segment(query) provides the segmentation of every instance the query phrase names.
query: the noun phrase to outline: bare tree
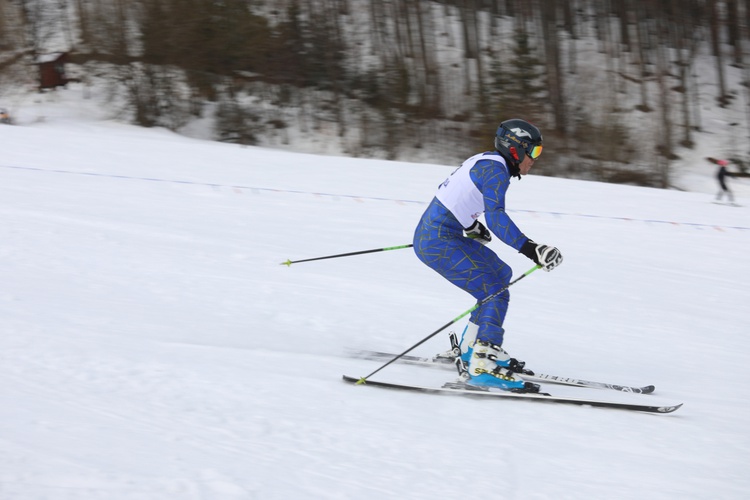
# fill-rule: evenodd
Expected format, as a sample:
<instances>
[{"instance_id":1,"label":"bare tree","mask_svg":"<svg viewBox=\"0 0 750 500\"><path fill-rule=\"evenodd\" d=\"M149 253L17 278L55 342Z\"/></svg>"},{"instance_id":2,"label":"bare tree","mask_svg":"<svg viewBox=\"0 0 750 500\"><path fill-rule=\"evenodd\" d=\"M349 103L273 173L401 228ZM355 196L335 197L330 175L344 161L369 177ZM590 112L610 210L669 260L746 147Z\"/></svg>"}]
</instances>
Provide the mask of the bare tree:
<instances>
[{"instance_id":1,"label":"bare tree","mask_svg":"<svg viewBox=\"0 0 750 500\"><path fill-rule=\"evenodd\" d=\"M30 50L34 57L47 51L47 44L54 35L55 31L54 18L44 2L41 0L24 0L20 3L22 24L25 32L24 43Z\"/></svg>"},{"instance_id":2,"label":"bare tree","mask_svg":"<svg viewBox=\"0 0 750 500\"><path fill-rule=\"evenodd\" d=\"M563 16L565 29L569 34L569 41L567 49L568 55L568 73L575 74L577 70L576 57L577 57L576 42L578 38L578 33L577 18L575 12L577 0L568 0L570 1L562 2L561 8L563 12Z\"/></svg>"},{"instance_id":3,"label":"bare tree","mask_svg":"<svg viewBox=\"0 0 750 500\"><path fill-rule=\"evenodd\" d=\"M716 64L719 92L717 99L721 107L725 107L728 103L728 97L726 89L726 85L725 72L721 47L721 24L718 4L718 0L708 0L710 28L711 45Z\"/></svg>"},{"instance_id":4,"label":"bare tree","mask_svg":"<svg viewBox=\"0 0 750 500\"><path fill-rule=\"evenodd\" d=\"M665 44L660 44L656 50L656 60L657 64L656 75L660 98L660 125L657 129L657 142L656 147L660 154L655 157L658 165L658 174L660 187L665 188L669 187L669 166L674 154L673 149L671 109L671 99L670 92L667 81L669 70L668 49Z\"/></svg>"},{"instance_id":5,"label":"bare tree","mask_svg":"<svg viewBox=\"0 0 750 500\"><path fill-rule=\"evenodd\" d=\"M693 65L697 51L700 34L702 30L696 18L700 16L700 9L699 2L695 0L684 1L676 0L670 0L670 17L668 21L669 30L672 40L668 43L675 48L677 58L676 63L679 76L679 85L677 89L682 93L681 106L683 138L680 144L686 147L693 147L692 134L695 124L691 111L691 93L697 94L698 90L694 84L692 77Z\"/></svg>"},{"instance_id":6,"label":"bare tree","mask_svg":"<svg viewBox=\"0 0 750 500\"><path fill-rule=\"evenodd\" d=\"M440 93L440 78L438 77L437 58L435 53L436 43L434 37L434 22L430 3L418 2L414 6L416 14L418 28L420 53L424 75L424 82L421 102L421 106L432 111L439 109L438 102L438 97Z\"/></svg>"},{"instance_id":7,"label":"bare tree","mask_svg":"<svg viewBox=\"0 0 750 500\"><path fill-rule=\"evenodd\" d=\"M552 108L555 131L564 132L567 119L565 102L563 90L564 86L564 75L561 69L561 56L557 26L558 21L556 4L555 0L542 0L541 19L545 50L545 60L547 83L550 104Z\"/></svg>"},{"instance_id":8,"label":"bare tree","mask_svg":"<svg viewBox=\"0 0 750 500\"><path fill-rule=\"evenodd\" d=\"M634 6L636 11L637 27L636 31L638 42L638 63L640 71L640 83L639 87L640 91L641 103L636 107L641 111L647 112L652 110L649 103L647 84L649 73L647 69L647 58L652 48L651 35L651 31L650 27L654 21L650 13L648 0L634 0Z\"/></svg>"},{"instance_id":9,"label":"bare tree","mask_svg":"<svg viewBox=\"0 0 750 500\"><path fill-rule=\"evenodd\" d=\"M742 38L742 18L740 10L740 0L726 0L727 20L728 42L733 48L733 64L741 68L743 61Z\"/></svg>"},{"instance_id":10,"label":"bare tree","mask_svg":"<svg viewBox=\"0 0 750 500\"><path fill-rule=\"evenodd\" d=\"M477 83L481 82L481 64L479 60L479 49L476 34L478 30L476 12L476 0L460 0L460 15L464 53L464 61L466 68L464 72L465 80L465 93L470 94L473 86L472 77L472 60L476 69L477 79Z\"/></svg>"},{"instance_id":11,"label":"bare tree","mask_svg":"<svg viewBox=\"0 0 750 500\"><path fill-rule=\"evenodd\" d=\"M21 13L18 5L12 2L4 2L0 1L0 51L12 51L21 47L23 43L22 33L17 29L20 24Z\"/></svg>"}]
</instances>

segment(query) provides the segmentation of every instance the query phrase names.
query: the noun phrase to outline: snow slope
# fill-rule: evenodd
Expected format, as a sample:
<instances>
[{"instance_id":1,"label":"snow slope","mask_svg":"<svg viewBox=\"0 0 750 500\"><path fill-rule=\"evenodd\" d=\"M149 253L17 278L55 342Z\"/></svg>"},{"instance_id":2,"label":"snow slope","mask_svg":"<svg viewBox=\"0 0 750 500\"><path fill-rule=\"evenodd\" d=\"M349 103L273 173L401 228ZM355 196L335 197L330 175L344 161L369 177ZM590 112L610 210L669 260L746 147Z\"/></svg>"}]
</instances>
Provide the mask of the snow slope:
<instances>
[{"instance_id":1,"label":"snow slope","mask_svg":"<svg viewBox=\"0 0 750 500\"><path fill-rule=\"evenodd\" d=\"M555 393L683 403L685 407L670 415L402 393L343 384L341 374L364 376L380 365L344 356L345 347L402 351L472 306L472 300L402 250L286 266L279 262L409 243L413 228L435 188L454 167L306 155L192 140L159 130L144 130L107 121L91 121L66 111L40 122L0 129L0 498L13 500L278 499L426 499L486 496L508 499L640 498L645 499L745 499L750 486L750 408L747 379L750 222L747 208L713 205L707 192L678 192L529 176L511 186L508 212L531 238L560 247L566 261L552 273L536 272L512 288L505 347L537 371L616 383L657 385L652 396L549 387ZM449 372L391 365L373 378L440 383L454 377ZM490 244L520 274L533 265L501 243ZM449 347L444 333L414 351L430 355ZM739 203L749 205L750 192L738 181Z\"/></svg>"}]
</instances>

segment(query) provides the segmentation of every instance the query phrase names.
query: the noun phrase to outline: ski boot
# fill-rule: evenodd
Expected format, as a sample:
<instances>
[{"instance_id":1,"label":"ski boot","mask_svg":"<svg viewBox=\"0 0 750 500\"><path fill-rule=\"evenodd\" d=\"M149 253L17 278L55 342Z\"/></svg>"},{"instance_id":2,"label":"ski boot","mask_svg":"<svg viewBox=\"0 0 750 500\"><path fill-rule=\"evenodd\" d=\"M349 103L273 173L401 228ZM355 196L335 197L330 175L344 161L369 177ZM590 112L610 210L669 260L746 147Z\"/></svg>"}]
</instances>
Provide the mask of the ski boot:
<instances>
[{"instance_id":1,"label":"ski boot","mask_svg":"<svg viewBox=\"0 0 750 500\"><path fill-rule=\"evenodd\" d=\"M476 324L469 322L463 332L460 344L457 341L457 335L452 331L449 336L451 344L451 349L443 353L437 355L432 359L448 359L456 363L460 374L462 371L460 365L462 364L465 370L470 362L479 327ZM499 352L495 360L497 365L514 372L529 375L534 375L534 372L525 368L525 362L511 357L505 350L498 346L495 346ZM460 356L461 360L455 359Z\"/></svg>"},{"instance_id":2,"label":"ski boot","mask_svg":"<svg viewBox=\"0 0 750 500\"><path fill-rule=\"evenodd\" d=\"M518 373L499 363L506 362L510 365L512 360L501 347L478 339L475 343L471 353L471 358L468 365L468 385L487 388L492 387L514 392L531 393L537 393L541 389L538 384L524 381Z\"/></svg>"}]
</instances>

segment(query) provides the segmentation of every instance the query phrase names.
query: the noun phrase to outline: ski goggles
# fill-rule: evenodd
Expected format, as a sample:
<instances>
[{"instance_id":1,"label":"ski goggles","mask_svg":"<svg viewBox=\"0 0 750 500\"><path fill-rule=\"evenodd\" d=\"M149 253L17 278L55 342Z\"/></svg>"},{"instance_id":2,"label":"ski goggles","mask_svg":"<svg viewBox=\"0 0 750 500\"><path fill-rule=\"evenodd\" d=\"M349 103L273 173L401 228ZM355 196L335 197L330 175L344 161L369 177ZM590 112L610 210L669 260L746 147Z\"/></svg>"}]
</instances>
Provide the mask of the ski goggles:
<instances>
[{"instance_id":1,"label":"ski goggles","mask_svg":"<svg viewBox=\"0 0 750 500\"><path fill-rule=\"evenodd\" d=\"M535 145L530 148L527 152L527 153L532 159L536 160L541 154L543 149L543 145Z\"/></svg>"}]
</instances>

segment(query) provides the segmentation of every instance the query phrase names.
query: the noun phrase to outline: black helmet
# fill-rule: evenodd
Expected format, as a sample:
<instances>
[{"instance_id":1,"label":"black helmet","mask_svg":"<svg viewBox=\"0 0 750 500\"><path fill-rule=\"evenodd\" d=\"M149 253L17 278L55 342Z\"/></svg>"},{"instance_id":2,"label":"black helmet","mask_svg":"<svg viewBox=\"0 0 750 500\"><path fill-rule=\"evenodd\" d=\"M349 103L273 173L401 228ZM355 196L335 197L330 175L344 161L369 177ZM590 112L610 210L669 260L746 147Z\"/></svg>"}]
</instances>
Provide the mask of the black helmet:
<instances>
[{"instance_id":1,"label":"black helmet","mask_svg":"<svg viewBox=\"0 0 750 500\"><path fill-rule=\"evenodd\" d=\"M526 155L528 155L535 159L539 157L542 151L543 138L541 133L537 127L522 119L510 119L501 123L497 130L495 140L495 149L509 162L509 166L516 167L521 163Z\"/></svg>"}]
</instances>

